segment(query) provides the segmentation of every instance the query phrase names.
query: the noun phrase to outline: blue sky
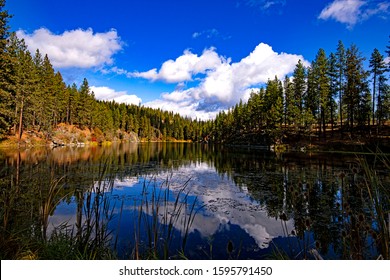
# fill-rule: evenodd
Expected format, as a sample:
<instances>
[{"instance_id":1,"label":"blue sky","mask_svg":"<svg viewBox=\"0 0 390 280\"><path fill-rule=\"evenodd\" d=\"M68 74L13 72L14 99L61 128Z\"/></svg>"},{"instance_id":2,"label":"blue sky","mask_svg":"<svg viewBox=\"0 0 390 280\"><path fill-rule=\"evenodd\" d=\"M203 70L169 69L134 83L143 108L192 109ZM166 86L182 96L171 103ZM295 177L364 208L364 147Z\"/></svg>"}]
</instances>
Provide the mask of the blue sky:
<instances>
[{"instance_id":1,"label":"blue sky","mask_svg":"<svg viewBox=\"0 0 390 280\"><path fill-rule=\"evenodd\" d=\"M276 75L281 78L291 73L299 59L307 63L313 60L319 48L323 48L327 54L335 51L339 39L348 47L354 42L368 60L375 47L382 53L389 44L390 26L390 3L385 0L200 0L113 0L109 1L91 0L69 0L65 1L39 0L7 0L6 9L14 15L10 23L12 30L25 40L33 53L38 47L42 53L47 53L55 69L61 72L66 82L80 84L85 76L97 98L137 104L141 102L144 106L157 107L202 119L212 118L220 110L228 108L242 99L246 101L251 90L257 88Z\"/></svg>"}]
</instances>

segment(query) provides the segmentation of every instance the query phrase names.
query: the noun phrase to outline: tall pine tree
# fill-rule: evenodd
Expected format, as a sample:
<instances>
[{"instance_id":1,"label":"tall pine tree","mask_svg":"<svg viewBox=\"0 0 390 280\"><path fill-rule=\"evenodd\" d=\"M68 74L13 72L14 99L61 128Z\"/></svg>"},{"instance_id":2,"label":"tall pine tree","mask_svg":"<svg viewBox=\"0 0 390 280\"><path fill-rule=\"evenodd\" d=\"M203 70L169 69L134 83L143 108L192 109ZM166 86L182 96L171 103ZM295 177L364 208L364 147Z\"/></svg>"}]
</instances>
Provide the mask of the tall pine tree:
<instances>
[{"instance_id":1,"label":"tall pine tree","mask_svg":"<svg viewBox=\"0 0 390 280\"><path fill-rule=\"evenodd\" d=\"M338 91L339 111L340 123L340 127L342 130L343 124L343 102L344 96L343 98L345 87L345 81L346 61L346 57L345 48L343 42L340 40L338 43L336 54L336 67L338 75L337 89Z\"/></svg>"},{"instance_id":2,"label":"tall pine tree","mask_svg":"<svg viewBox=\"0 0 390 280\"><path fill-rule=\"evenodd\" d=\"M0 0L0 138L7 132L11 124L11 118L12 114L10 109L10 105L12 101L12 97L9 91L10 83L12 83L12 79L10 71L12 64L7 48L9 35L9 29L8 22L11 17L7 10L5 10L5 0Z\"/></svg>"},{"instance_id":3,"label":"tall pine tree","mask_svg":"<svg viewBox=\"0 0 390 280\"><path fill-rule=\"evenodd\" d=\"M375 115L375 109L376 109L375 105L377 104L378 110L378 111L382 110L380 109L381 101L380 103L381 96L380 89L381 89L379 81L380 77L382 77L386 70L386 66L383 55L375 48L373 52L369 61L369 65L371 69L370 72L372 75L372 80L373 84L372 91L372 125L376 124L375 123L376 116ZM378 93L377 98L378 98L377 103L374 102L376 102L376 93Z\"/></svg>"},{"instance_id":4,"label":"tall pine tree","mask_svg":"<svg viewBox=\"0 0 390 280\"><path fill-rule=\"evenodd\" d=\"M355 123L359 118L359 107L366 107L361 105L362 94L367 92L367 82L368 72L364 70L363 66L364 58L360 53L356 45L351 45L348 49L346 53L346 67L345 71L346 79L346 86L344 96L344 101L346 105L347 109L347 114L349 127L352 134Z\"/></svg>"}]
</instances>

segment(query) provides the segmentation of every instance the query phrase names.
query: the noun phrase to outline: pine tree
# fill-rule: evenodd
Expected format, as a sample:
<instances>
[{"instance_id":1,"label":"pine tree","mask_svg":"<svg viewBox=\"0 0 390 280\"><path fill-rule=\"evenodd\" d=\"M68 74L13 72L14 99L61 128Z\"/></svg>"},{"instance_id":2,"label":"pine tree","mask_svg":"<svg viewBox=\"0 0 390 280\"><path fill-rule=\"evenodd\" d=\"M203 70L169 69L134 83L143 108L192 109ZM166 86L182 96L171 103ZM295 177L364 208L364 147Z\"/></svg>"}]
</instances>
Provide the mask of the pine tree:
<instances>
[{"instance_id":1,"label":"pine tree","mask_svg":"<svg viewBox=\"0 0 390 280\"><path fill-rule=\"evenodd\" d=\"M343 126L343 102L344 96L343 98L345 87L345 82L346 60L346 56L345 49L344 45L341 40L338 43L337 49L336 56L337 61L336 66L338 74L338 81L337 85L339 104L340 126L341 130Z\"/></svg>"},{"instance_id":2,"label":"pine tree","mask_svg":"<svg viewBox=\"0 0 390 280\"><path fill-rule=\"evenodd\" d=\"M37 49L33 58L33 61L36 75L38 80L32 97L32 101L31 108L33 116L32 117L32 124L35 128L36 125L41 125L41 121L43 118L43 114L44 98L42 88L43 90L42 75L42 71L43 59L41 54L39 50Z\"/></svg>"},{"instance_id":3,"label":"pine tree","mask_svg":"<svg viewBox=\"0 0 390 280\"><path fill-rule=\"evenodd\" d=\"M45 55L43 60L38 50L34 59L34 60L39 79L37 88L34 99L37 122L39 126L39 129L42 129L50 134L52 127L54 123L55 109L56 111L55 104L55 72L51 63L47 55Z\"/></svg>"},{"instance_id":4,"label":"pine tree","mask_svg":"<svg viewBox=\"0 0 390 280\"><path fill-rule=\"evenodd\" d=\"M371 69L370 71L372 75L373 86L372 89L372 125L375 125L375 111L376 93L378 93L378 97L377 95L378 100L377 105L379 110L381 94L380 95L379 78L384 74L386 70L386 66L383 55L381 55L379 51L375 48L372 54L369 62L370 64L369 65ZM379 117L378 119L378 124L379 122Z\"/></svg>"},{"instance_id":5,"label":"pine tree","mask_svg":"<svg viewBox=\"0 0 390 280\"><path fill-rule=\"evenodd\" d=\"M361 102L362 93L366 93L367 87L368 89L367 82L368 72L364 70L363 65L364 58L361 55L356 45L351 45L348 49L346 53L346 69L345 73L346 77L346 87L344 95L344 101L346 105L347 109L347 114L349 126L351 133L352 133L355 122L359 117L359 107L362 107Z\"/></svg>"},{"instance_id":6,"label":"pine tree","mask_svg":"<svg viewBox=\"0 0 390 280\"><path fill-rule=\"evenodd\" d=\"M12 101L12 97L9 90L12 82L12 73L10 73L12 65L11 60L7 51L8 39L10 34L9 29L8 23L11 17L7 10L4 9L5 5L5 0L0 0L0 138L7 132L10 126L11 119L12 114L10 109L10 105Z\"/></svg>"},{"instance_id":7,"label":"pine tree","mask_svg":"<svg viewBox=\"0 0 390 280\"><path fill-rule=\"evenodd\" d=\"M32 57L25 44L23 40L19 40L15 34L12 34L10 38L9 49L13 51L8 53L15 59L13 65L15 77L15 83L13 89L14 102L13 107L15 108L14 131L17 135L20 141L22 136L24 125L25 127L24 121L26 117L26 108L30 107L32 96L34 92L34 87L37 82L35 72L35 66ZM16 131L16 126L19 128Z\"/></svg>"},{"instance_id":8,"label":"pine tree","mask_svg":"<svg viewBox=\"0 0 390 280\"><path fill-rule=\"evenodd\" d=\"M387 57L390 58L390 43L387 47L386 45L386 51L385 52L387 53ZM390 60L388 60L388 65L390 71ZM390 35L389 37L389 44L390 42Z\"/></svg>"},{"instance_id":9,"label":"pine tree","mask_svg":"<svg viewBox=\"0 0 390 280\"><path fill-rule=\"evenodd\" d=\"M5 0L0 0L0 50L2 54L5 52L9 36L9 28L8 23L11 17L13 17L7 12L9 11L5 10L4 9L6 2Z\"/></svg>"},{"instance_id":10,"label":"pine tree","mask_svg":"<svg viewBox=\"0 0 390 280\"><path fill-rule=\"evenodd\" d=\"M380 98L378 99L379 103L378 102L379 108L378 117L379 125L383 125L384 120L390 120L390 85L386 83L387 79L384 75L379 78L379 86Z\"/></svg>"},{"instance_id":11,"label":"pine tree","mask_svg":"<svg viewBox=\"0 0 390 280\"><path fill-rule=\"evenodd\" d=\"M81 126L87 126L91 128L92 121L91 116L93 103L89 85L88 81L85 77L78 91L79 93L79 99L77 100L76 109L78 117L77 123Z\"/></svg>"},{"instance_id":12,"label":"pine tree","mask_svg":"<svg viewBox=\"0 0 390 280\"><path fill-rule=\"evenodd\" d=\"M62 76L60 72L56 72L54 77L53 84L53 95L54 99L53 100L54 104L53 109L53 124L55 127L59 123L65 122L66 120L67 108L67 104L68 98L66 85L63 80Z\"/></svg>"},{"instance_id":13,"label":"pine tree","mask_svg":"<svg viewBox=\"0 0 390 280\"><path fill-rule=\"evenodd\" d=\"M78 91L77 86L74 82L72 85L67 88L68 93L67 110L67 115L68 123L72 125L78 121L77 107L79 103L79 99L80 99Z\"/></svg>"},{"instance_id":14,"label":"pine tree","mask_svg":"<svg viewBox=\"0 0 390 280\"><path fill-rule=\"evenodd\" d=\"M264 104L264 109L267 113L266 118L267 128L274 128L282 125L283 121L283 89L281 83L276 76L273 80L268 80L265 93Z\"/></svg>"},{"instance_id":15,"label":"pine tree","mask_svg":"<svg viewBox=\"0 0 390 280\"><path fill-rule=\"evenodd\" d=\"M318 76L314 62L313 62L311 66L307 68L307 89L306 93L304 97L304 110L302 113L305 124L305 127L311 129L311 127L315 122L318 118L319 112L319 99L318 80Z\"/></svg>"},{"instance_id":16,"label":"pine tree","mask_svg":"<svg viewBox=\"0 0 390 280\"><path fill-rule=\"evenodd\" d=\"M292 102L293 106L298 110L292 114L294 119L296 120L296 124L301 125L303 125L303 108L306 89L306 70L301 60L299 60L298 63L295 68L293 74L294 92L294 96Z\"/></svg>"},{"instance_id":17,"label":"pine tree","mask_svg":"<svg viewBox=\"0 0 390 280\"><path fill-rule=\"evenodd\" d=\"M318 52L314 62L312 64L317 94L314 97L318 99L317 103L319 107L319 118L318 116L319 121L320 135L321 133L321 125L322 127L323 134L325 138L326 126L326 115L330 106L329 101L330 90L329 89L329 79L328 72L329 74L328 63L327 58L324 50L321 48Z\"/></svg>"},{"instance_id":18,"label":"pine tree","mask_svg":"<svg viewBox=\"0 0 390 280\"><path fill-rule=\"evenodd\" d=\"M334 125L334 121L335 111L337 106L336 106L334 98L336 97L337 93L337 84L338 80L337 71L337 59L335 55L336 54L331 53L328 59L328 63L329 87L330 94L329 95L330 113L331 129L332 137L333 135Z\"/></svg>"},{"instance_id":19,"label":"pine tree","mask_svg":"<svg viewBox=\"0 0 390 280\"><path fill-rule=\"evenodd\" d=\"M294 93L293 84L288 76L285 76L284 83L283 81L284 93L284 120L285 126L290 126L294 121L294 102L293 104L294 97Z\"/></svg>"}]
</instances>

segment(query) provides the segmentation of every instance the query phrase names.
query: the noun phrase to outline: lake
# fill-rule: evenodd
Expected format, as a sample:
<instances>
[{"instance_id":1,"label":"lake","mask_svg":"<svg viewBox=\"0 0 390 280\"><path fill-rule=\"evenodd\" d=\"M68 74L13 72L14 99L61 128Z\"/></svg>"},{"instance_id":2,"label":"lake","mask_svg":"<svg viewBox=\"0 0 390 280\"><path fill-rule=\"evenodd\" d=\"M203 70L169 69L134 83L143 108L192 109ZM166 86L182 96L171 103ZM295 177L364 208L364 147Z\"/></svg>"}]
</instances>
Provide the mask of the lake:
<instances>
[{"instance_id":1,"label":"lake","mask_svg":"<svg viewBox=\"0 0 390 280\"><path fill-rule=\"evenodd\" d=\"M80 147L34 148L22 150L0 150L0 183L1 191L3 248L12 250L10 239L41 239L49 241L64 235L89 244L109 246L119 259L149 258L182 259L313 259L320 256L325 259L375 259L382 256L388 257L389 193L390 180L388 162L380 156L342 153L276 153L264 148L244 147L228 147L187 143L122 143L104 147ZM5 254L2 258L12 258Z\"/></svg>"}]
</instances>

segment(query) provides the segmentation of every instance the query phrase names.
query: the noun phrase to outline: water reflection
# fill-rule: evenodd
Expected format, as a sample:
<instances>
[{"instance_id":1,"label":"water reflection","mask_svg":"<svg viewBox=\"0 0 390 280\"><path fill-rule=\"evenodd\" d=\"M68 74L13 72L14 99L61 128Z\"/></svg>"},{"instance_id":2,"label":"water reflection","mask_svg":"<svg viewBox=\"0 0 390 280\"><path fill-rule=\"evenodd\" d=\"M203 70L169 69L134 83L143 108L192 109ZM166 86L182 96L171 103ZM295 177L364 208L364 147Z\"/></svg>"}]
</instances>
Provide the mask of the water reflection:
<instances>
[{"instance_id":1,"label":"water reflection","mask_svg":"<svg viewBox=\"0 0 390 280\"><path fill-rule=\"evenodd\" d=\"M39 149L0 152L0 180L3 223L1 229L3 233L18 232L22 229L25 236L41 236L44 240L62 225L73 226L80 237L86 222L97 224L107 222L109 240L122 258L134 257L134 248L140 244L158 242L147 235L148 227L156 226L170 236L169 255L177 255L182 248L180 244L186 243L184 254L191 259L264 258L279 258L286 254L291 258L311 258L310 249L316 248L324 258L349 259L376 258L387 245L378 236L380 232L375 210L367 200L366 179L355 155L332 155L286 154L276 155L265 150L244 148L227 148L205 145L172 143L153 143L149 144L124 144L102 147ZM168 198L158 204L159 210L141 207L144 198L149 202L154 199L152 186ZM383 185L389 186L389 170L378 165L377 173ZM379 194L384 212L389 211L389 200L387 194ZM168 232L170 225L168 214L174 213L177 217L172 233ZM195 201L197 212L189 227L189 210ZM181 201L185 199L185 209L178 210L174 200L179 194ZM143 227L137 236L137 223ZM108 236L102 234L102 243ZM99 210L92 212L97 203ZM161 234L160 239L167 238Z\"/></svg>"}]
</instances>

